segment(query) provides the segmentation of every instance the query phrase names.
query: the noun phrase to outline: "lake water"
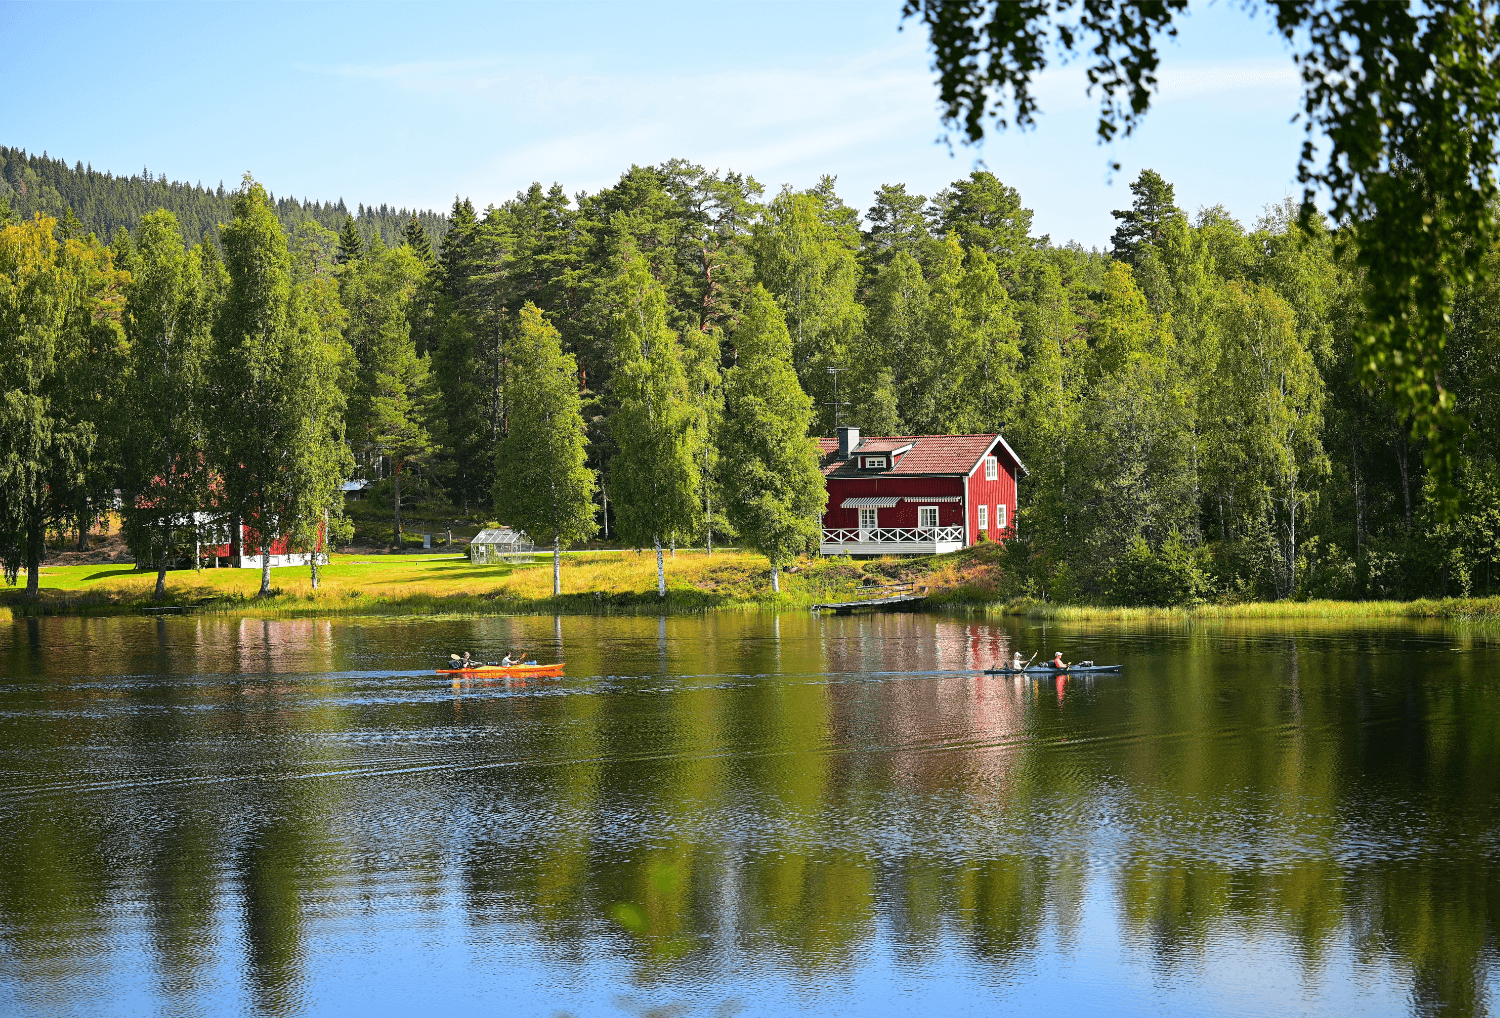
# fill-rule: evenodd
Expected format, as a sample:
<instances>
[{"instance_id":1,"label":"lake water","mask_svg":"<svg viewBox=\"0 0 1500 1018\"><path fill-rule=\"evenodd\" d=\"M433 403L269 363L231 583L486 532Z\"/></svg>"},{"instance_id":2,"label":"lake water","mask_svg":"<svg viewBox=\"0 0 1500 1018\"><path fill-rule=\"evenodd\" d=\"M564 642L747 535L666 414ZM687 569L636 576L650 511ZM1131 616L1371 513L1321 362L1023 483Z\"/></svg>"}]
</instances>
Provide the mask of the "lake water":
<instances>
[{"instance_id":1,"label":"lake water","mask_svg":"<svg viewBox=\"0 0 1500 1018\"><path fill-rule=\"evenodd\" d=\"M1354 628L1316 624L1068 625L916 615L843 618L723 613L700 618L501 618L429 621L52 618L0 626L0 1015L751 1015L1488 1015L1500 988L1500 646L1496 631L1412 625ZM561 680L454 682L431 671L453 649L490 660L516 647L569 665ZM1123 663L1120 675L1038 681L977 674L1017 649Z\"/></svg>"}]
</instances>

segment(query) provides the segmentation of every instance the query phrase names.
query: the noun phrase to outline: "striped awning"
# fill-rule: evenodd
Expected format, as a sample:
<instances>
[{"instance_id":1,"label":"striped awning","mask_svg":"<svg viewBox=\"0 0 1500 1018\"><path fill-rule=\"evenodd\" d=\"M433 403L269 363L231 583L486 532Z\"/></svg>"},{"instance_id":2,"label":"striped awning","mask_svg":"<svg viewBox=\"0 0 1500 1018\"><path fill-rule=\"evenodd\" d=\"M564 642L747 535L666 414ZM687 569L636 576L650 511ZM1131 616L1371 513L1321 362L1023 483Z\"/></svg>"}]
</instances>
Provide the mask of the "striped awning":
<instances>
[{"instance_id":1,"label":"striped awning","mask_svg":"<svg viewBox=\"0 0 1500 1018\"><path fill-rule=\"evenodd\" d=\"M845 499L841 504L841 508L892 508L901 501L900 497L859 497Z\"/></svg>"},{"instance_id":2,"label":"striped awning","mask_svg":"<svg viewBox=\"0 0 1500 1018\"><path fill-rule=\"evenodd\" d=\"M934 504L935 503L956 503L962 501L961 496L905 496L905 501L912 503Z\"/></svg>"}]
</instances>

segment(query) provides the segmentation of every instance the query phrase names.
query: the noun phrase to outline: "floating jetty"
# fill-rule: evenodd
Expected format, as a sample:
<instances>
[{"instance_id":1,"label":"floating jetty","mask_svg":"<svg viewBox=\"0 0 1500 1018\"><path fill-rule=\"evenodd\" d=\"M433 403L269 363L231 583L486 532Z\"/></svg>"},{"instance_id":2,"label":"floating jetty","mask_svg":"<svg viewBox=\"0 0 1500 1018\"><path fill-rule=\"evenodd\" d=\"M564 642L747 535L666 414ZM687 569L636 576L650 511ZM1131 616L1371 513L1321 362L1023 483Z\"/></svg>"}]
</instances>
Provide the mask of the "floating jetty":
<instances>
[{"instance_id":1,"label":"floating jetty","mask_svg":"<svg viewBox=\"0 0 1500 1018\"><path fill-rule=\"evenodd\" d=\"M816 604L811 607L814 612L825 611L838 615L850 615L857 611L889 612L914 610L927 600L927 588L917 589L914 584L893 584L872 588L878 595L847 601Z\"/></svg>"}]
</instances>

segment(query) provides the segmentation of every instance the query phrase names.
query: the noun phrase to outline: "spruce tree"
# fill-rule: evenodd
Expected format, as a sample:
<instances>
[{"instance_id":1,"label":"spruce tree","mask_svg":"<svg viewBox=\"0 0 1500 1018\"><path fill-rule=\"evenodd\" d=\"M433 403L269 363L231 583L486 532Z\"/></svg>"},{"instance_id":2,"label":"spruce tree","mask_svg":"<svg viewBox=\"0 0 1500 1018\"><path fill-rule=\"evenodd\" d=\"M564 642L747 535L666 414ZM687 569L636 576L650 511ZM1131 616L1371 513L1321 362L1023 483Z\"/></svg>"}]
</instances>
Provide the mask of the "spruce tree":
<instances>
[{"instance_id":1,"label":"spruce tree","mask_svg":"<svg viewBox=\"0 0 1500 1018\"><path fill-rule=\"evenodd\" d=\"M338 253L336 257L337 262L342 265L362 258L364 253L364 244L356 224L352 216L346 215L338 236Z\"/></svg>"},{"instance_id":2,"label":"spruce tree","mask_svg":"<svg viewBox=\"0 0 1500 1018\"><path fill-rule=\"evenodd\" d=\"M698 469L700 525L706 551L712 555L714 532L733 534L725 513L719 477L719 451L715 439L722 425L724 402L723 386L724 378L721 361L722 333L715 327L711 330L692 329L683 336L683 359L691 416L690 425L694 432L692 442Z\"/></svg>"},{"instance_id":3,"label":"spruce tree","mask_svg":"<svg viewBox=\"0 0 1500 1018\"><path fill-rule=\"evenodd\" d=\"M525 531L534 540L550 540L553 551L553 596L561 596L560 550L595 534L594 473L587 466L585 429L575 358L562 352L559 333L529 301L520 310L515 348L518 370L516 385L526 397L517 400L509 421L509 431L497 451L493 501L499 518Z\"/></svg>"},{"instance_id":4,"label":"spruce tree","mask_svg":"<svg viewBox=\"0 0 1500 1018\"><path fill-rule=\"evenodd\" d=\"M431 243L424 228L414 213L403 229L402 235L403 243L410 248L425 268L430 269L436 265L436 260Z\"/></svg>"},{"instance_id":5,"label":"spruce tree","mask_svg":"<svg viewBox=\"0 0 1500 1018\"><path fill-rule=\"evenodd\" d=\"M724 472L729 517L742 539L770 559L773 590L778 593L780 568L818 541L827 496L816 444L807 434L814 420L812 401L800 388L792 362L792 344L782 312L770 294L758 284L750 295L741 325L733 337L740 353L737 365L728 372L720 447L724 461L732 467Z\"/></svg>"}]
</instances>

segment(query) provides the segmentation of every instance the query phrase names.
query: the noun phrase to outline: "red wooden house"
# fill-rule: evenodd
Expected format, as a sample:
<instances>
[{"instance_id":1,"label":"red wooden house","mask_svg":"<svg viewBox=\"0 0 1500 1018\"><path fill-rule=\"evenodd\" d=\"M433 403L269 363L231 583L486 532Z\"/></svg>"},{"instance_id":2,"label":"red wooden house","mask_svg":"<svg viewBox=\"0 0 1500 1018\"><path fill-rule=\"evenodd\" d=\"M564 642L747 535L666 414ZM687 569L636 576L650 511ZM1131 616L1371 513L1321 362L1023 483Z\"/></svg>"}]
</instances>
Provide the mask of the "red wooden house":
<instances>
[{"instance_id":1,"label":"red wooden house","mask_svg":"<svg viewBox=\"0 0 1500 1018\"><path fill-rule=\"evenodd\" d=\"M260 535L252 525L242 521L237 524L200 512L197 521L199 530L198 559L207 567L262 568ZM323 524L318 524L315 550L293 550L288 539L283 537L272 540L270 547L271 567L279 567L308 565L315 554L320 565L327 564L329 560L324 544L325 529Z\"/></svg>"},{"instance_id":2,"label":"red wooden house","mask_svg":"<svg viewBox=\"0 0 1500 1018\"><path fill-rule=\"evenodd\" d=\"M1002 540L1012 532L1017 506L1017 478L1028 471L1000 434L875 437L861 438L858 428L840 427L836 438L819 440L828 493L819 553L833 555L935 554L958 550L976 542L982 532L991 540Z\"/></svg>"}]
</instances>

